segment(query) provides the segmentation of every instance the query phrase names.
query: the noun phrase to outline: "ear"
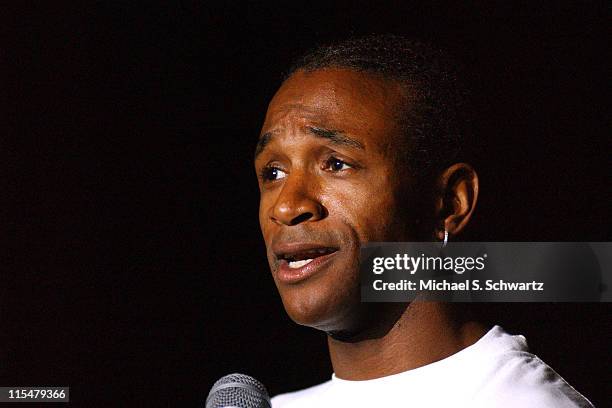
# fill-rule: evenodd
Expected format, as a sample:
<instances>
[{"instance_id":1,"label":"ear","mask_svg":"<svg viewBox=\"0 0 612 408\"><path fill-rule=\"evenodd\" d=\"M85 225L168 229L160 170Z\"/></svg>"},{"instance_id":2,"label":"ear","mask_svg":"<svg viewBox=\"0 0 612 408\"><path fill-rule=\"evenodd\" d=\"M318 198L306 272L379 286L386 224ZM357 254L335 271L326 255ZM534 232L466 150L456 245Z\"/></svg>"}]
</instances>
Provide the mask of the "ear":
<instances>
[{"instance_id":1,"label":"ear","mask_svg":"<svg viewBox=\"0 0 612 408\"><path fill-rule=\"evenodd\" d=\"M444 229L448 232L449 236L455 236L461 232L468 223L475 208L478 196L479 182L477 174L473 168L468 164L464 163L457 163L448 168L442 173L438 179L438 194L436 198L436 216L439 221L435 234L441 241L444 237Z\"/></svg>"}]
</instances>

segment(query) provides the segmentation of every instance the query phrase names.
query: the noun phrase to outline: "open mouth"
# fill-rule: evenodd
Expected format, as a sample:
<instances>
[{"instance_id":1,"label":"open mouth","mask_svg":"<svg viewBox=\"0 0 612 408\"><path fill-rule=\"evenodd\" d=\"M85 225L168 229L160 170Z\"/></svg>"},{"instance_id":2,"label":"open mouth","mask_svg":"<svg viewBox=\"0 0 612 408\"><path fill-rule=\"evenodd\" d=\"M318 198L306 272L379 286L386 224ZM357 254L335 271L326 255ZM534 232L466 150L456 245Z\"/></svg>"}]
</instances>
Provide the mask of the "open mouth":
<instances>
[{"instance_id":1,"label":"open mouth","mask_svg":"<svg viewBox=\"0 0 612 408\"><path fill-rule=\"evenodd\" d=\"M286 261L290 269L297 269L302 267L310 263L316 259L333 253L337 251L337 248L325 247L321 247L319 248L315 248L304 250L300 250L292 252L277 254L277 259Z\"/></svg>"}]
</instances>

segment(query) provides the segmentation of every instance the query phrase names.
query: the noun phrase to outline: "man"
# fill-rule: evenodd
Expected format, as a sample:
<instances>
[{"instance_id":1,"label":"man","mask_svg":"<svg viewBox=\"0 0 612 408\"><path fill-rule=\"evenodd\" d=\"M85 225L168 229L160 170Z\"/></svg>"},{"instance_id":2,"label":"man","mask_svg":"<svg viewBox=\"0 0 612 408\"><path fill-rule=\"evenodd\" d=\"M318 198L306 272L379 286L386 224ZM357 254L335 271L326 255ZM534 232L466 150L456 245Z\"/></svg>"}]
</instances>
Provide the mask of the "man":
<instances>
[{"instance_id":1,"label":"man","mask_svg":"<svg viewBox=\"0 0 612 408\"><path fill-rule=\"evenodd\" d=\"M291 71L269 105L256 152L255 162L261 196L259 217L272 274L287 312L295 322L326 332L334 374L330 381L301 391L280 395L271 400L274 407L472 406L485 407L564 407L591 406L589 402L539 359L528 352L523 336L511 336L497 326L489 330L453 305L437 302L413 302L409 304L369 304L360 302L358 256L362 243L388 241L424 241L454 239L468 224L477 204L479 186L477 172L462 159L465 128L463 98L454 71L443 55L421 44L391 36L373 36L321 48L305 56Z\"/></svg>"}]
</instances>

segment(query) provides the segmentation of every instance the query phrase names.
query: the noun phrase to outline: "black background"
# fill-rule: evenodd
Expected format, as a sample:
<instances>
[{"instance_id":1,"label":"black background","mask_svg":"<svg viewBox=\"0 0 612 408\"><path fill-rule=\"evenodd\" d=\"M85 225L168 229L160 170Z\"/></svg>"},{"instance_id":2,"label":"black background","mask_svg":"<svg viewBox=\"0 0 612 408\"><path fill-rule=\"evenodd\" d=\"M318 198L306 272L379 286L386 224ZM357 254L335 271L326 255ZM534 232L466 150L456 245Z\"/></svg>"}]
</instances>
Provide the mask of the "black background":
<instances>
[{"instance_id":1,"label":"black background","mask_svg":"<svg viewBox=\"0 0 612 408\"><path fill-rule=\"evenodd\" d=\"M43 7L18 6L2 12L4 128L0 149L6 154L5 235L10 239L2 273L2 385L70 385L73 406L197 406L216 378L233 371L249 373L268 385L271 395L323 381L331 375L323 334L294 325L285 315L269 274L257 220L258 190L251 156L267 104L292 58L316 44L352 35L387 32L419 37L444 47L468 68L478 116L476 134L486 154L476 163L481 179L481 197L470 235L480 240L609 241L609 130L606 126L604 93L608 87L609 14L603 3L530 5L471 6L433 2L398 2L375 6L361 2L317 6L302 2L280 9L273 5L181 3L131 5L115 3L61 7L54 1ZM603 405L609 394L609 304L490 305L490 319L527 336L534 351L595 403Z\"/></svg>"}]
</instances>

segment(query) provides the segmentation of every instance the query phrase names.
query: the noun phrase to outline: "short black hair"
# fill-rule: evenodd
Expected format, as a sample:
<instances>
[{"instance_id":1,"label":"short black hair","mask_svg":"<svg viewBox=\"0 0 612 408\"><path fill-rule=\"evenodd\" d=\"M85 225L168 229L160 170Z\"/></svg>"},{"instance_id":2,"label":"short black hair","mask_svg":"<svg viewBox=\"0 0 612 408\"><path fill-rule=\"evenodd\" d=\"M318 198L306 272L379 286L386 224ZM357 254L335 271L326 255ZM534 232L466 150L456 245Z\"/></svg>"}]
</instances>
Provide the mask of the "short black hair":
<instances>
[{"instance_id":1,"label":"short black hair","mask_svg":"<svg viewBox=\"0 0 612 408\"><path fill-rule=\"evenodd\" d=\"M464 160L465 153L464 140L470 131L467 91L460 78L458 64L443 51L423 42L388 34L349 39L328 45L320 46L308 52L295 61L285 76L285 80L297 71L302 70L307 72L328 68L343 68L370 73L389 79L398 81L407 88L410 94L410 103L401 109L400 121L409 146L406 152L406 160L412 172L423 182L431 182L430 176L436 176L439 171L456 162Z\"/></svg>"}]
</instances>

